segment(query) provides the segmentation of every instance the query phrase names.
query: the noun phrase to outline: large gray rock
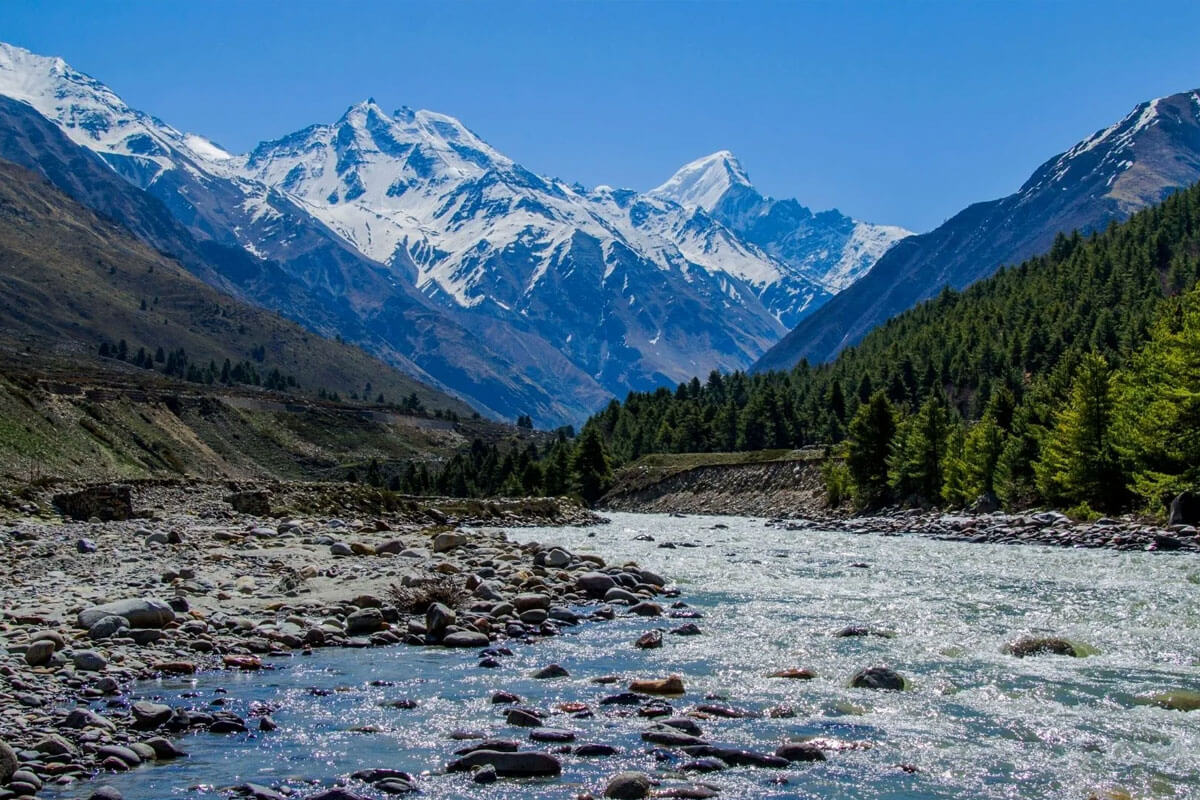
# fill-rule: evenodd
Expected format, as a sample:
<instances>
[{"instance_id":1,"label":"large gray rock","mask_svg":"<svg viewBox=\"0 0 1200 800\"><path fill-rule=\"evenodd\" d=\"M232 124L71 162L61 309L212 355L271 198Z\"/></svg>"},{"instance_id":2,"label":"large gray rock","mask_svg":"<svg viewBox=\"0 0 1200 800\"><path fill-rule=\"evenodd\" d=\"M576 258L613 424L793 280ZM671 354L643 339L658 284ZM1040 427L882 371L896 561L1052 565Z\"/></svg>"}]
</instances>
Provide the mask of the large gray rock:
<instances>
[{"instance_id":1,"label":"large gray rock","mask_svg":"<svg viewBox=\"0 0 1200 800\"><path fill-rule=\"evenodd\" d=\"M109 615L101 618L93 624L88 627L88 637L94 640L105 639L114 636L120 631L129 629L129 624L125 617L113 615Z\"/></svg>"},{"instance_id":2,"label":"large gray rock","mask_svg":"<svg viewBox=\"0 0 1200 800\"><path fill-rule=\"evenodd\" d=\"M350 635L376 632L387 627L386 619L378 608L365 608L354 612L346 617L346 632Z\"/></svg>"},{"instance_id":3,"label":"large gray rock","mask_svg":"<svg viewBox=\"0 0 1200 800\"><path fill-rule=\"evenodd\" d=\"M92 727L108 730L115 730L115 724L92 710L83 708L74 708L60 725L65 728L80 729Z\"/></svg>"},{"instance_id":4,"label":"large gray rock","mask_svg":"<svg viewBox=\"0 0 1200 800\"><path fill-rule=\"evenodd\" d=\"M872 667L860 671L851 678L850 686L854 688L862 688L891 691L904 691L909 685L907 679L892 669L880 666Z\"/></svg>"},{"instance_id":5,"label":"large gray rock","mask_svg":"<svg viewBox=\"0 0 1200 800\"><path fill-rule=\"evenodd\" d=\"M163 725L171 718L173 711L171 707L164 704L159 704L146 701L138 701L133 704L131 710L135 721L134 728L140 730L153 730Z\"/></svg>"},{"instance_id":6,"label":"large gray rock","mask_svg":"<svg viewBox=\"0 0 1200 800\"><path fill-rule=\"evenodd\" d=\"M428 633L436 637L441 637L447 627L454 624L457 618L455 612L444 604L435 602L430 604L426 611L425 618L426 629Z\"/></svg>"},{"instance_id":7,"label":"large gray rock","mask_svg":"<svg viewBox=\"0 0 1200 800\"><path fill-rule=\"evenodd\" d=\"M31 644L25 653L25 660L28 665L36 667L45 665L49 662L55 650L55 642L47 640L40 640Z\"/></svg>"},{"instance_id":8,"label":"large gray rock","mask_svg":"<svg viewBox=\"0 0 1200 800\"><path fill-rule=\"evenodd\" d=\"M457 648L479 648L486 647L491 643L487 635L477 631L457 631L446 635L442 638L441 643L442 647Z\"/></svg>"},{"instance_id":9,"label":"large gray rock","mask_svg":"<svg viewBox=\"0 0 1200 800\"><path fill-rule=\"evenodd\" d=\"M561 773L561 762L555 756L545 753L532 751L522 752L507 752L484 750L479 750L468 754L448 764L447 772L463 772L487 765L494 767L498 775L506 777L522 777L553 776Z\"/></svg>"},{"instance_id":10,"label":"large gray rock","mask_svg":"<svg viewBox=\"0 0 1200 800\"><path fill-rule=\"evenodd\" d=\"M603 573L595 572L581 574L576 580L577 587L591 597L599 599L604 597L605 593L616 585L615 579Z\"/></svg>"},{"instance_id":11,"label":"large gray rock","mask_svg":"<svg viewBox=\"0 0 1200 800\"><path fill-rule=\"evenodd\" d=\"M18 758L14 750L5 742L0 742L0 785L7 784L19 767L19 763Z\"/></svg>"},{"instance_id":12,"label":"large gray rock","mask_svg":"<svg viewBox=\"0 0 1200 800\"><path fill-rule=\"evenodd\" d=\"M775 751L775 755L786 759L790 762L805 761L822 761L826 760L825 754L817 745L806 742L790 742L779 746Z\"/></svg>"},{"instance_id":13,"label":"large gray rock","mask_svg":"<svg viewBox=\"0 0 1200 800\"><path fill-rule=\"evenodd\" d=\"M437 535L434 539L432 547L434 553L443 553L457 548L467 543L468 540L466 535L456 532L444 532Z\"/></svg>"},{"instance_id":14,"label":"large gray rock","mask_svg":"<svg viewBox=\"0 0 1200 800\"><path fill-rule=\"evenodd\" d=\"M74 665L77 670L88 672L96 672L103 671L107 666L107 660L100 654L91 650L82 650L74 652L72 658Z\"/></svg>"},{"instance_id":15,"label":"large gray rock","mask_svg":"<svg viewBox=\"0 0 1200 800\"><path fill-rule=\"evenodd\" d=\"M651 785L651 781L648 775L640 772L623 772L615 775L610 778L606 786L604 796L608 798L617 798L623 800L638 800L649 796Z\"/></svg>"},{"instance_id":16,"label":"large gray rock","mask_svg":"<svg viewBox=\"0 0 1200 800\"><path fill-rule=\"evenodd\" d=\"M132 628L160 628L174 621L175 615L170 605L164 601L154 598L130 598L88 608L78 614L78 625L89 629L103 618L109 616L124 617Z\"/></svg>"}]
</instances>

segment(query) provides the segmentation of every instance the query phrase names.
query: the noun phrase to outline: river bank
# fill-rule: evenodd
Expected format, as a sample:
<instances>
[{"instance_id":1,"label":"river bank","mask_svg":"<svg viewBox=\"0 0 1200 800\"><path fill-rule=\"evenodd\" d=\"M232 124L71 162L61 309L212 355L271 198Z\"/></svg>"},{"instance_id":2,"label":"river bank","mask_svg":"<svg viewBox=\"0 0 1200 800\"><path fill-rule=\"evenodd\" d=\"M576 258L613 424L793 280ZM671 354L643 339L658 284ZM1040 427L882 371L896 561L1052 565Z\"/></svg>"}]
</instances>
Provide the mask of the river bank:
<instances>
[{"instance_id":1,"label":"river bank","mask_svg":"<svg viewBox=\"0 0 1200 800\"><path fill-rule=\"evenodd\" d=\"M598 555L579 559L563 551L514 543L501 529L466 531L469 525L594 525L601 519L567 500L471 502L411 497L372 506L371 491L325 484L232 485L221 483L147 481L49 497L9 498L10 511L0 525L0 681L0 798L33 796L46 785L62 786L99 772L118 772L183 755L170 738L198 730L221 734L273 729L269 708L239 715L215 705L189 709L127 699L136 681L186 678L213 669L270 671L273 658L331 648L370 648L404 643L481 651L508 641L535 641L582 622L568 607L625 581L627 596L648 602L663 591L664 579L630 565L610 569ZM86 521L55 517L48 511L49 500ZM373 511L345 517L314 511ZM499 655L483 654L482 668Z\"/></svg>"},{"instance_id":2,"label":"river bank","mask_svg":"<svg viewBox=\"0 0 1200 800\"><path fill-rule=\"evenodd\" d=\"M769 459L744 463L704 463L704 459L718 459L730 453L695 457L702 461L692 465L686 456L661 456L663 464L639 464L625 469L599 505L604 512L652 513L766 517L783 529L795 531L825 530L852 533L914 534L953 541L1135 550L1200 552L1200 539L1193 525L1161 526L1135 515L1079 522L1051 509L1021 513L893 509L857 516L848 509L828 509L821 470L822 456L809 450L771 454Z\"/></svg>"},{"instance_id":3,"label":"river bank","mask_svg":"<svg viewBox=\"0 0 1200 800\"><path fill-rule=\"evenodd\" d=\"M1130 517L1117 519L1105 518L1089 522L1075 521L1057 511L1039 511L1017 514L998 512L986 514L945 513L916 510L898 510L887 513L850 517L816 513L797 519L776 518L769 523L790 531L822 530L857 534L916 535L949 541L991 544L1019 544L1079 548L1102 548L1125 551L1179 552L1200 553L1200 535L1194 526L1184 525L1161 527Z\"/></svg>"}]
</instances>

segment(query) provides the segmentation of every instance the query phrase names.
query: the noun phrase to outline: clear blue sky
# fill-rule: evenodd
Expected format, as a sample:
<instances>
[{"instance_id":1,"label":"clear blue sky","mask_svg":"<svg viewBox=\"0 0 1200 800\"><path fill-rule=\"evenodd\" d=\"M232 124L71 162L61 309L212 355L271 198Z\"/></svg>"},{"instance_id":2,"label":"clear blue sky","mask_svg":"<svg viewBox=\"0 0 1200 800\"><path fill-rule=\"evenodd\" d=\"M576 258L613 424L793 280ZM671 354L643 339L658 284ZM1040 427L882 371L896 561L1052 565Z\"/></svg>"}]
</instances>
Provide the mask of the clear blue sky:
<instances>
[{"instance_id":1,"label":"clear blue sky","mask_svg":"<svg viewBox=\"0 0 1200 800\"><path fill-rule=\"evenodd\" d=\"M795 198L815 209L834 207L859 218L928 230L969 202L1010 193L1039 163L1121 116L1142 99L1200 87L1200 3L1110 2L625 2L467 3L327 2L60 2L5 0L0 5L0 39L64 59L110 85L130 103L182 129L204 134L235 152L316 122L333 121L348 105L371 95L388 109L404 105L456 115L491 144L537 172L583 183L650 189L685 162L718 149L732 149L764 193Z\"/></svg>"}]
</instances>

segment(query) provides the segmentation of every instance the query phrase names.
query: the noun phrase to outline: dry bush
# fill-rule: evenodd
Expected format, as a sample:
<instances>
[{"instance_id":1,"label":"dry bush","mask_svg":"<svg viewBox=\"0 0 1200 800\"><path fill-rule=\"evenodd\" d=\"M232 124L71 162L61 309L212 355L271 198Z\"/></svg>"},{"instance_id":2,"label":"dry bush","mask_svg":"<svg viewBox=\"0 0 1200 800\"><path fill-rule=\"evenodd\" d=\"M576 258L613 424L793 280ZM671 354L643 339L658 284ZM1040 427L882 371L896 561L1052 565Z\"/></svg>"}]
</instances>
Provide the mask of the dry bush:
<instances>
[{"instance_id":1,"label":"dry bush","mask_svg":"<svg viewBox=\"0 0 1200 800\"><path fill-rule=\"evenodd\" d=\"M430 578L408 586L393 584L388 589L389 598L399 612L409 614L423 614L434 603L440 603L452 609L464 605L470 595L461 581L451 576L439 576L434 578Z\"/></svg>"}]
</instances>

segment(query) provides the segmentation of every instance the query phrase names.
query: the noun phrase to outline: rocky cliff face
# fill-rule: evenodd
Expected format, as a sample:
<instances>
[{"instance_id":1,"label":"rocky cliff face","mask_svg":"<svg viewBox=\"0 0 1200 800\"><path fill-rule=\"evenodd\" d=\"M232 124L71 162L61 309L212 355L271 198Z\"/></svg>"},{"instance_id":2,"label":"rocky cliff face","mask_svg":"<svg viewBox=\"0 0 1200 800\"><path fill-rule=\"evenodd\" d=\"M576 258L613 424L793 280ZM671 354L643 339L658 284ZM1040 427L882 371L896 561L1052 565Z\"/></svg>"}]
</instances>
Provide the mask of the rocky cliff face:
<instances>
[{"instance_id":1,"label":"rocky cliff face","mask_svg":"<svg viewBox=\"0 0 1200 800\"><path fill-rule=\"evenodd\" d=\"M821 460L803 459L788 459L756 464L705 465L670 474L660 479L644 481L632 477L618 483L601 501L600 508L613 511L795 517L826 512L824 483L820 473Z\"/></svg>"}]
</instances>

